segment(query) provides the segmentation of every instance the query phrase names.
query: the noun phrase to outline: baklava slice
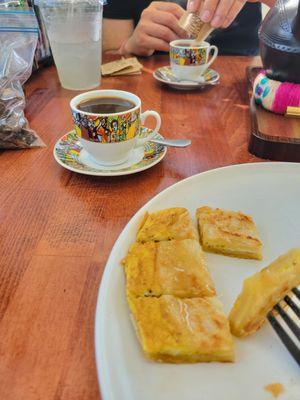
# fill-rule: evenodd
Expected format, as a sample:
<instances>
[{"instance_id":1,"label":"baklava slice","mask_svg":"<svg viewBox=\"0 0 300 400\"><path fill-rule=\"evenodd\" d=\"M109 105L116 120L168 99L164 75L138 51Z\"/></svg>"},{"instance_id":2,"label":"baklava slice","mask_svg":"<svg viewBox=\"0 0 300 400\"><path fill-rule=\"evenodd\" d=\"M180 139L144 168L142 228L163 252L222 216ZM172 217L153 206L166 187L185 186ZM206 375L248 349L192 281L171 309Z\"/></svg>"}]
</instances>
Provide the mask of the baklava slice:
<instances>
[{"instance_id":1,"label":"baklava slice","mask_svg":"<svg viewBox=\"0 0 300 400\"><path fill-rule=\"evenodd\" d=\"M168 295L165 295L158 298L154 297L142 297L134 298L129 296L128 301L139 340L146 356L155 361L175 363L187 363L217 361L226 362L230 362L234 361L233 341L230 333L228 321L223 311L222 306L216 297L183 299Z\"/></svg>"},{"instance_id":2,"label":"baklava slice","mask_svg":"<svg viewBox=\"0 0 300 400\"><path fill-rule=\"evenodd\" d=\"M187 239L183 240L174 240L158 242L134 243L131 247L126 258L122 261L125 268L127 291L129 295L136 296L157 296L168 294L180 297L202 297L213 296L216 294L214 285L206 266L205 256L198 241L193 239Z\"/></svg>"},{"instance_id":3,"label":"baklava slice","mask_svg":"<svg viewBox=\"0 0 300 400\"><path fill-rule=\"evenodd\" d=\"M146 213L139 229L137 236L137 241L141 242L156 241L160 241L174 239L198 239L197 231L194 226L187 209L178 207L161 210L150 214Z\"/></svg>"},{"instance_id":4,"label":"baklava slice","mask_svg":"<svg viewBox=\"0 0 300 400\"><path fill-rule=\"evenodd\" d=\"M262 243L260 239L253 219L249 216L240 212L228 211L217 208L213 208L206 206L197 209L196 214L200 235L200 240L204 251L214 252L241 258L262 259Z\"/></svg>"},{"instance_id":5,"label":"baklava slice","mask_svg":"<svg viewBox=\"0 0 300 400\"><path fill-rule=\"evenodd\" d=\"M246 279L243 284L243 288L241 293L238 297L230 313L229 317L231 332L236 336L246 336L258 330L264 322L269 311L293 288L300 284L300 249L293 249L272 262L269 266L263 269L259 272Z\"/></svg>"}]
</instances>

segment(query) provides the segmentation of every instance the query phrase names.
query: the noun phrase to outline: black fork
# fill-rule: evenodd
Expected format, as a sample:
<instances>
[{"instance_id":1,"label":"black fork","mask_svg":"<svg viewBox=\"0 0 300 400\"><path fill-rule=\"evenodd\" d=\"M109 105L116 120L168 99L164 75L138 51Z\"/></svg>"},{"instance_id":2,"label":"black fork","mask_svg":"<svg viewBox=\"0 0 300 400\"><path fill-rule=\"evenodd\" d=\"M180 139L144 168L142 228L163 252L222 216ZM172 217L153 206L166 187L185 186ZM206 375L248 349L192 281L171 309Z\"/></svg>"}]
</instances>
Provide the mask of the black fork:
<instances>
[{"instance_id":1,"label":"black fork","mask_svg":"<svg viewBox=\"0 0 300 400\"><path fill-rule=\"evenodd\" d=\"M294 294L296 298L300 301L300 293L299 289L295 288L289 294L284 297L285 304L279 304L275 305L273 309L268 313L267 317L272 326L283 343L300 367L300 309L296 302L291 298L291 294ZM284 324L276 318L279 314L285 323ZM288 308L292 310L293 314L286 313ZM294 318L290 317L293 315Z\"/></svg>"}]
</instances>

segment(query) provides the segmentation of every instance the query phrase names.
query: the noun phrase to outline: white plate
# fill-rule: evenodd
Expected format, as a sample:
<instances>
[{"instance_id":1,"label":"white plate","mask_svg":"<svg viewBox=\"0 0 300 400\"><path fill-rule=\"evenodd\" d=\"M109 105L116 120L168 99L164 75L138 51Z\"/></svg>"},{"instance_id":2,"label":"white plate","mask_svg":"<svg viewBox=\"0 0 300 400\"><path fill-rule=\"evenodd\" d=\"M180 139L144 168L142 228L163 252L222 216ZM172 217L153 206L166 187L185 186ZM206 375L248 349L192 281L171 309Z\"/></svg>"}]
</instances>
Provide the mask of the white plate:
<instances>
[{"instance_id":1,"label":"white plate","mask_svg":"<svg viewBox=\"0 0 300 400\"><path fill-rule=\"evenodd\" d=\"M101 391L103 400L269 400L273 397L263 388L268 384L278 382L284 386L284 392L278 399L283 400L299 400L300 387L299 378L299 369L268 323L253 335L243 339L235 339L236 362L232 364L212 363L185 364L181 365L163 364L148 361L143 355L130 320L125 294L125 278L119 261L126 255L129 246L135 239L139 220L146 210L151 211L173 206L186 206L194 217L196 207L207 205L242 211L252 215L257 224L264 244L264 261L244 260L227 257L221 255L207 254L208 266L215 282L219 297L228 313L240 290L244 279L265 266L279 255L291 248L300 246L300 164L292 163L258 163L232 166L210 171L190 177L168 188L149 201L129 222L114 245L104 272L99 293L96 313L95 334L96 358Z\"/></svg>"},{"instance_id":2,"label":"white plate","mask_svg":"<svg viewBox=\"0 0 300 400\"><path fill-rule=\"evenodd\" d=\"M143 171L152 167L161 161L167 153L167 147L151 142L146 142L144 146L133 149L128 160L121 164L114 166L102 166L94 161L82 146L75 132L76 131L70 131L59 139L54 146L53 153L55 160L63 167L74 172L87 175L98 176L117 176L133 174ZM141 127L140 137L146 137L152 130L145 127ZM158 133L155 137L163 139L163 136Z\"/></svg>"},{"instance_id":3,"label":"white plate","mask_svg":"<svg viewBox=\"0 0 300 400\"><path fill-rule=\"evenodd\" d=\"M153 77L160 82L166 84L171 87L175 89L182 90L188 90L201 89L211 85L215 85L219 83L219 77L220 79L219 73L212 69L208 69L203 75L203 81L199 82L186 80L181 80L176 77L175 76L170 66L166 66L156 69L153 73Z\"/></svg>"}]
</instances>

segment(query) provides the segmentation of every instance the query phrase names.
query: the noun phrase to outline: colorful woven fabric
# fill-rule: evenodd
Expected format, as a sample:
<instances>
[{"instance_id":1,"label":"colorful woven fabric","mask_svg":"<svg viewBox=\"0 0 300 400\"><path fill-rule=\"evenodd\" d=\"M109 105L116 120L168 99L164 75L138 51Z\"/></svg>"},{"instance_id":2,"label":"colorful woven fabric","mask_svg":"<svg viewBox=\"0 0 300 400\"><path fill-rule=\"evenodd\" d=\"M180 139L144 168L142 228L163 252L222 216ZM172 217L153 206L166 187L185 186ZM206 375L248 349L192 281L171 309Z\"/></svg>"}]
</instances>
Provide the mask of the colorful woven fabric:
<instances>
[{"instance_id":1,"label":"colorful woven fabric","mask_svg":"<svg viewBox=\"0 0 300 400\"><path fill-rule=\"evenodd\" d=\"M264 108L277 114L285 114L286 110L288 106L296 107L300 107L300 84L295 84L287 82L281 82L273 80L267 77L265 71L262 71L256 78L254 82L254 94L255 102L260 105Z\"/></svg>"}]
</instances>

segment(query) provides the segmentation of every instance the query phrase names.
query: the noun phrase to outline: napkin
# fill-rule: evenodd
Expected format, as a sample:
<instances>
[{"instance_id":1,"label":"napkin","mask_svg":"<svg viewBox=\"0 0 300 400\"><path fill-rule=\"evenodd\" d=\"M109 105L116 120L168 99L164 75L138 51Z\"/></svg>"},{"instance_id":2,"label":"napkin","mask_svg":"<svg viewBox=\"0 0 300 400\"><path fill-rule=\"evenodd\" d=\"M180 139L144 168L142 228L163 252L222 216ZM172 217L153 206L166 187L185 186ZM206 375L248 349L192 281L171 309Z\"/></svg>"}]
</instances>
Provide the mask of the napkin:
<instances>
[{"instance_id":1,"label":"napkin","mask_svg":"<svg viewBox=\"0 0 300 400\"><path fill-rule=\"evenodd\" d=\"M137 59L136 57L126 58L122 57L121 59L103 64L101 67L101 71L103 76L110 76L131 75L137 75L141 74L141 73L143 66Z\"/></svg>"}]
</instances>

